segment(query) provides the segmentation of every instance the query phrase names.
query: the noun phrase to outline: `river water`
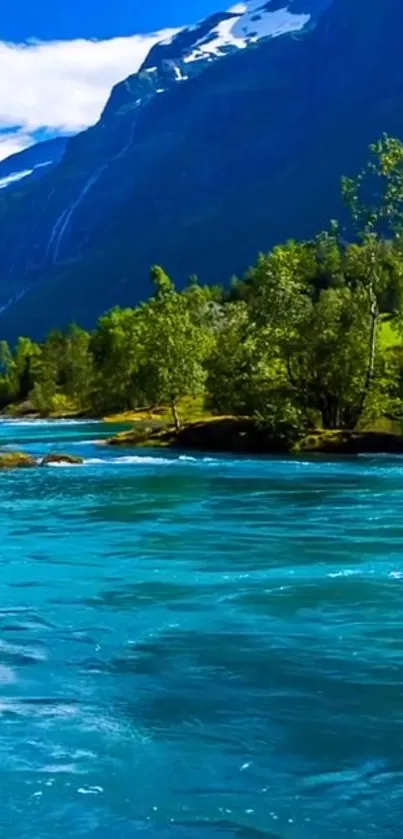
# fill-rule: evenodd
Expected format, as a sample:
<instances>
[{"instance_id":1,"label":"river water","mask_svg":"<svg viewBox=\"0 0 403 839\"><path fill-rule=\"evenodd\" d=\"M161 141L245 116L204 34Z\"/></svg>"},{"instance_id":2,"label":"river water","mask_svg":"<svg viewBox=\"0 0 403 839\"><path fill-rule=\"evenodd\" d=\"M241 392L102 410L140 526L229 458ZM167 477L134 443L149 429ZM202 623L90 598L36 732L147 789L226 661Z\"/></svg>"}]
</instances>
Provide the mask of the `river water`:
<instances>
[{"instance_id":1,"label":"river water","mask_svg":"<svg viewBox=\"0 0 403 839\"><path fill-rule=\"evenodd\" d=\"M54 450L81 454L86 461L83 467L58 467L0 473L0 835L12 839L130 839L136 835L158 839L385 839L402 836L403 806L403 458L318 459L246 458L181 455L167 452L110 450L95 443L112 429L95 423L1 423L0 444L42 454Z\"/></svg>"}]
</instances>

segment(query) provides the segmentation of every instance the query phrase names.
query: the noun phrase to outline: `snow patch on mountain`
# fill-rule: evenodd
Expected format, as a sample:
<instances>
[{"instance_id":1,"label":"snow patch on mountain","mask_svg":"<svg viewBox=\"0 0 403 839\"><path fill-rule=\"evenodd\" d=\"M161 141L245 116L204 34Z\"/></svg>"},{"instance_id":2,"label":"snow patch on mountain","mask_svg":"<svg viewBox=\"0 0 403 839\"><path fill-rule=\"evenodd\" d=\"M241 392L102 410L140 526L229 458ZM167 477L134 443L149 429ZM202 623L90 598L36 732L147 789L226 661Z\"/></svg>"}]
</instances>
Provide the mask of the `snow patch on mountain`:
<instances>
[{"instance_id":1,"label":"snow patch on mountain","mask_svg":"<svg viewBox=\"0 0 403 839\"><path fill-rule=\"evenodd\" d=\"M0 179L0 189L4 189L8 187L8 186L33 174L33 169L28 169L22 171L13 173L5 177Z\"/></svg>"},{"instance_id":2,"label":"snow patch on mountain","mask_svg":"<svg viewBox=\"0 0 403 839\"><path fill-rule=\"evenodd\" d=\"M326 5L330 0L265 0L239 0L228 11L218 12L191 26L172 33L153 47L140 69L126 80L115 86L103 112L101 122L117 115L122 116L147 104L153 96L164 92L201 74L208 65L229 55L259 42L302 30L316 21L318 3Z\"/></svg>"},{"instance_id":3,"label":"snow patch on mountain","mask_svg":"<svg viewBox=\"0 0 403 839\"><path fill-rule=\"evenodd\" d=\"M64 152L67 142L66 138L56 138L56 139L45 141L34 145L5 159L0 161L0 190L11 190L20 188L19 182L24 183L24 187L26 181L37 180L46 175L48 171L60 160Z\"/></svg>"},{"instance_id":4,"label":"snow patch on mountain","mask_svg":"<svg viewBox=\"0 0 403 839\"><path fill-rule=\"evenodd\" d=\"M0 189L4 189L11 185L32 175L36 170L47 166L52 165L53 161L49 160L38 164L32 168L13 172L6 176L0 179Z\"/></svg>"},{"instance_id":5,"label":"snow patch on mountain","mask_svg":"<svg viewBox=\"0 0 403 839\"><path fill-rule=\"evenodd\" d=\"M249 2L239 3L229 11L229 17L221 21L203 38L194 44L192 51L184 58L184 62L188 63L208 58L216 58L227 54L230 49L245 49L250 44L269 37L277 37L283 34L303 29L310 21L310 14L297 14L289 11L288 7L271 11L267 2L262 4L262 0L249 0Z\"/></svg>"}]
</instances>

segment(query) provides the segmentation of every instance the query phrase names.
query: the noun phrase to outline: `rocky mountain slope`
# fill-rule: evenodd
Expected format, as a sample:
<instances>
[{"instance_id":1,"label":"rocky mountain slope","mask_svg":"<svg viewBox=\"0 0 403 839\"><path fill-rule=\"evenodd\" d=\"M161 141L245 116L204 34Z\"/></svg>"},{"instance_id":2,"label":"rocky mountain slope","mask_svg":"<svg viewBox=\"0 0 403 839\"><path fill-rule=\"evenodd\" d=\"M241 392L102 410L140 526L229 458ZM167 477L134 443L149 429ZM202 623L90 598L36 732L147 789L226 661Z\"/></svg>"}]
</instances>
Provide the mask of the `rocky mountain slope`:
<instances>
[{"instance_id":1,"label":"rocky mountain slope","mask_svg":"<svg viewBox=\"0 0 403 839\"><path fill-rule=\"evenodd\" d=\"M204 282L224 281L246 269L258 251L290 236L310 236L337 213L340 173L353 171L365 156L368 143L383 131L403 135L402 83L403 69L402 35L403 7L400 0L295 0L248 0L154 47L140 71L115 88L97 125L69 141L61 162L37 182L27 184L0 199L0 332L10 337L25 330L34 336L74 318L89 326L101 311L117 303L128 305L148 294L148 268L160 261L180 284L196 272Z\"/></svg>"}]
</instances>

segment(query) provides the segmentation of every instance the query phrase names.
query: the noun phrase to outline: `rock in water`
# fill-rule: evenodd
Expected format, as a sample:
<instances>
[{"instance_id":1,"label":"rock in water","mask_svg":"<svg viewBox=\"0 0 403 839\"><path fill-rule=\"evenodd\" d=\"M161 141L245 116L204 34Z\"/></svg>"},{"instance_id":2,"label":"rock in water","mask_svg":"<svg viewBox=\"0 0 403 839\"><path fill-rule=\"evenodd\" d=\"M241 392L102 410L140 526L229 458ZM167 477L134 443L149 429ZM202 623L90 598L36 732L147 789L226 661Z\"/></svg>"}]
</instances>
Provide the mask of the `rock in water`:
<instances>
[{"instance_id":1,"label":"rock in water","mask_svg":"<svg viewBox=\"0 0 403 839\"><path fill-rule=\"evenodd\" d=\"M0 469L23 468L32 467L36 465L36 460L31 456L22 452L0 452Z\"/></svg>"},{"instance_id":2,"label":"rock in water","mask_svg":"<svg viewBox=\"0 0 403 839\"><path fill-rule=\"evenodd\" d=\"M43 458L40 462L40 466L47 466L55 464L82 465L85 461L81 457L73 455L66 454L50 453Z\"/></svg>"}]
</instances>

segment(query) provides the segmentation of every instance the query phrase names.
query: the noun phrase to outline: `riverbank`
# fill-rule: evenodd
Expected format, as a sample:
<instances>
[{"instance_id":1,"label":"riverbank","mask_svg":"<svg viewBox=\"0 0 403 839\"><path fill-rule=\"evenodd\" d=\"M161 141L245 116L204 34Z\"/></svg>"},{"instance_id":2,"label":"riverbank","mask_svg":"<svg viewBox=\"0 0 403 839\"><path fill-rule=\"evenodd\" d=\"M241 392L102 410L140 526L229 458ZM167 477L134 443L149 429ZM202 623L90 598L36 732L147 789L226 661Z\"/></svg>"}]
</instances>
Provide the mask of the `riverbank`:
<instances>
[{"instance_id":1,"label":"riverbank","mask_svg":"<svg viewBox=\"0 0 403 839\"><path fill-rule=\"evenodd\" d=\"M81 419L86 420L94 420L116 425L143 425L154 428L169 427L172 423L172 409L168 406L161 406L150 408L133 409L105 415L93 411L75 408L73 404L63 410L47 411L38 411L29 399L23 402L13 403L0 412L0 417L6 420L65 420ZM202 398L184 398L179 401L179 413L184 424L215 418L205 409Z\"/></svg>"},{"instance_id":2,"label":"riverbank","mask_svg":"<svg viewBox=\"0 0 403 839\"><path fill-rule=\"evenodd\" d=\"M370 431L348 431L340 430L330 431L318 430L304 436L296 441L290 442L286 438L273 435L253 419L230 417L216 417L201 421L185 424L178 433L172 427L159 429L135 428L119 433L106 441L107 445L118 447L161 447L227 453L254 454L307 454L352 455L372 453L380 453L403 454L403 435L393 433Z\"/></svg>"},{"instance_id":3,"label":"riverbank","mask_svg":"<svg viewBox=\"0 0 403 839\"><path fill-rule=\"evenodd\" d=\"M170 410L166 407L129 411L103 417L95 417L81 412L45 415L29 410L29 405L15 406L12 414L2 414L4 419L38 421L46 419L54 421L67 420L94 420L103 422L107 426L115 425L124 429L101 442L111 447L130 448L165 448L235 454L268 455L285 454L296 455L311 454L339 456L366 454L403 454L403 434L399 425L387 424L383 428L354 431L318 429L291 441L284 436L270 434L264 426L252 418L231 416L215 416L206 412L201 404L192 400L186 400L181 404L182 428L178 433L173 427Z\"/></svg>"}]
</instances>

